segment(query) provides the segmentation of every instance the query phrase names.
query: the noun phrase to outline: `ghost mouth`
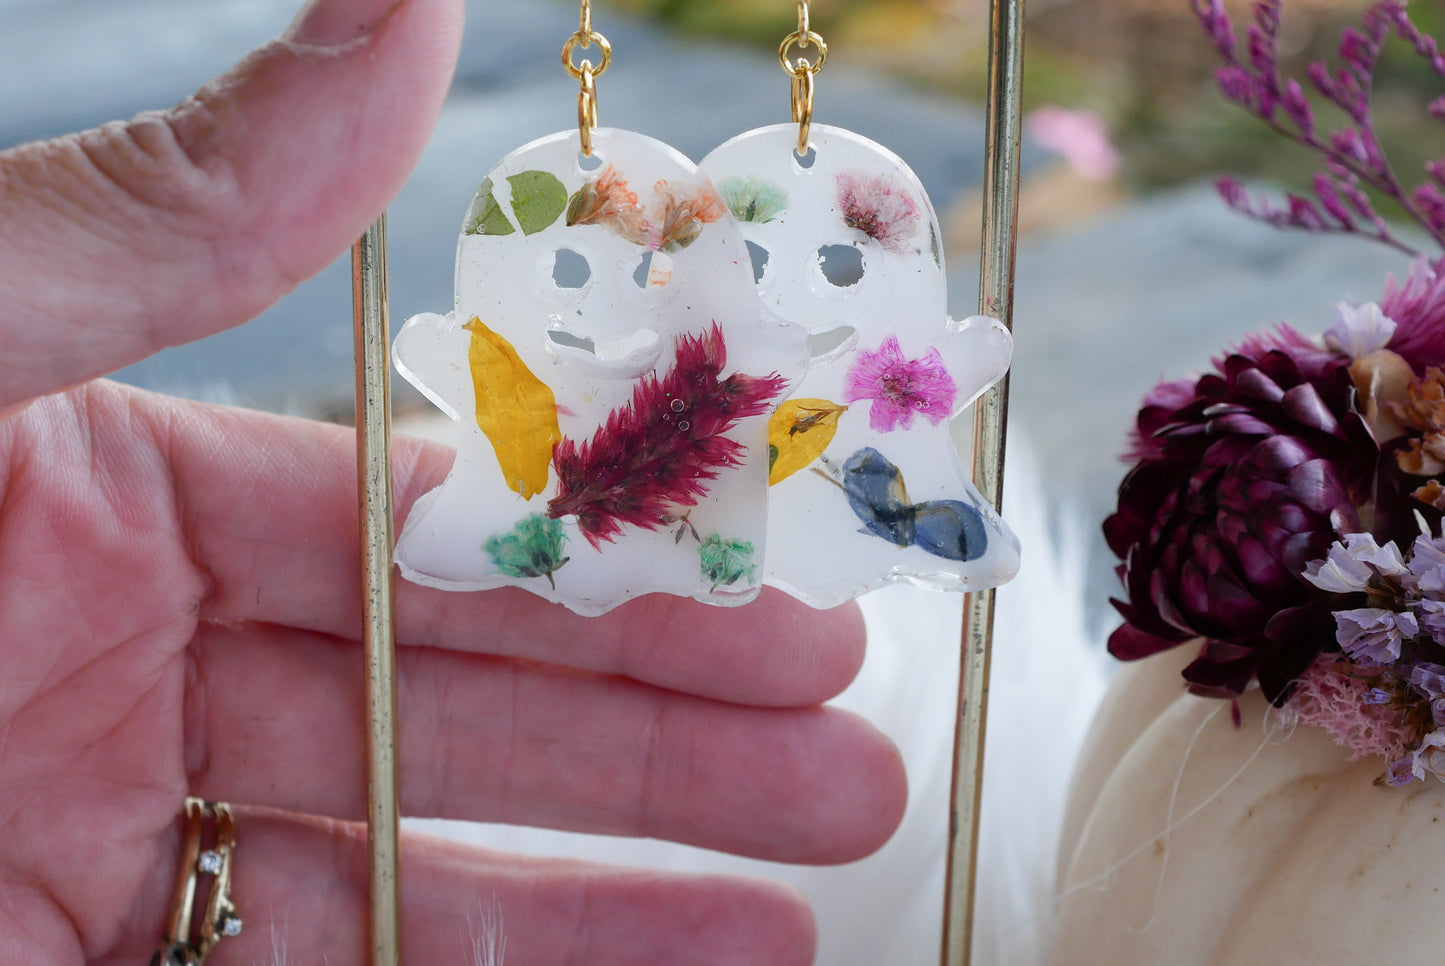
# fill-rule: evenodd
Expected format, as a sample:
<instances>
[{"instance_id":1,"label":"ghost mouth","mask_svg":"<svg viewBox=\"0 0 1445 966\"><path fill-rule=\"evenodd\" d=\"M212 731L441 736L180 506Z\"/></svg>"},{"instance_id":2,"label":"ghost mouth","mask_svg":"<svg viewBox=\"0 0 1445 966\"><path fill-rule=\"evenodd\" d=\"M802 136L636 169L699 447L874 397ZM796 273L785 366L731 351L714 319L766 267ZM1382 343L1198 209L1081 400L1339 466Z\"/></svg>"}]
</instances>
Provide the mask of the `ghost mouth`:
<instances>
[{"instance_id":1,"label":"ghost mouth","mask_svg":"<svg viewBox=\"0 0 1445 966\"><path fill-rule=\"evenodd\" d=\"M637 378L655 368L664 348L664 342L659 333L650 329L640 329L612 339L597 339L580 335L561 325L554 325L547 330L547 350L560 362L590 375L606 378Z\"/></svg>"},{"instance_id":2,"label":"ghost mouth","mask_svg":"<svg viewBox=\"0 0 1445 966\"><path fill-rule=\"evenodd\" d=\"M859 336L856 327L846 324L842 324L832 328L810 333L808 339L809 352L812 366L824 365L835 361L853 350L857 345Z\"/></svg>"}]
</instances>

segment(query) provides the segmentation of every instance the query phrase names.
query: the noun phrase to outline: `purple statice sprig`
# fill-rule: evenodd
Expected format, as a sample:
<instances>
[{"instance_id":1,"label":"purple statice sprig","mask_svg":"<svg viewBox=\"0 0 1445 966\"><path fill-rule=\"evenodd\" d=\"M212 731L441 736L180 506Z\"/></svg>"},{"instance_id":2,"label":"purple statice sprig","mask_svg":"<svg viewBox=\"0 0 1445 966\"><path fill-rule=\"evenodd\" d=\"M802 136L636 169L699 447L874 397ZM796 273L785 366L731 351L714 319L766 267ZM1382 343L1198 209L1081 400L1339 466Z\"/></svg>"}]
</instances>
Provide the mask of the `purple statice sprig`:
<instances>
[{"instance_id":1,"label":"purple statice sprig","mask_svg":"<svg viewBox=\"0 0 1445 966\"><path fill-rule=\"evenodd\" d=\"M1323 655L1305 674L1297 691L1305 695L1298 711L1308 723L1322 725L1339 739L1352 729L1357 737L1345 743L1358 752L1385 754L1390 760L1384 782L1401 786L1430 773L1445 777L1445 665L1445 547L1445 539L1422 532L1405 552L1395 542L1378 543L1369 533L1349 533L1333 544L1324 558L1309 562L1302 577L1338 602L1333 611L1340 656ZM1356 709L1320 701L1321 685L1342 671L1354 682L1353 693L1343 695L1344 703L1357 702ZM1373 717L1383 726L1373 730L1373 741L1360 742L1358 723ZM1365 706L1386 706L1394 720L1383 719Z\"/></svg>"},{"instance_id":2,"label":"purple statice sprig","mask_svg":"<svg viewBox=\"0 0 1445 966\"><path fill-rule=\"evenodd\" d=\"M1445 78L1445 61L1435 40L1410 21L1404 0L1378 0L1365 11L1358 25L1343 30L1338 50L1342 64L1333 68L1322 60L1309 65L1306 82L1281 74L1278 40L1283 0L1260 0L1253 5L1254 22L1249 26L1243 52L1234 26L1221 0L1190 0L1193 10L1225 63L1215 73L1224 97L1251 113L1276 132L1322 156L1323 167L1312 180L1312 197L1288 193L1283 204L1250 196L1236 178L1221 178L1215 185L1226 204L1245 215L1274 226L1314 232L1351 234L1376 240L1413 256L1421 253L1392 234L1367 193L1367 187L1394 201L1443 249L1445 244L1445 160L1428 163L1423 181L1408 188L1393 169L1378 138L1373 112L1374 78L1384 44L1392 33L1409 43L1439 77ZM1333 130L1321 130L1307 89L1343 113L1345 120ZM1431 115L1445 120L1445 97L1439 97L1428 107Z\"/></svg>"}]
</instances>

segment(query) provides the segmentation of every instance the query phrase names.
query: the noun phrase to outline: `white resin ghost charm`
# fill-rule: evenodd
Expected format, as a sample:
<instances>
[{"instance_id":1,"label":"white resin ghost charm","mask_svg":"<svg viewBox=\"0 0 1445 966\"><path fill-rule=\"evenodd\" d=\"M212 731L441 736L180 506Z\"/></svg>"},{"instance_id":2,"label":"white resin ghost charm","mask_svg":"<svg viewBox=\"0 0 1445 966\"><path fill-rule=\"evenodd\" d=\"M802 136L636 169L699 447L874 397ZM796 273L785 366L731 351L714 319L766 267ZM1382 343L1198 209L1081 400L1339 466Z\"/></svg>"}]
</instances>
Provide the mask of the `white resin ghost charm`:
<instances>
[{"instance_id":1,"label":"white resin ghost charm","mask_svg":"<svg viewBox=\"0 0 1445 966\"><path fill-rule=\"evenodd\" d=\"M725 604L745 603L759 592L766 528L769 414L797 383L807 366L806 333L789 323L760 321L746 246L728 210L693 164L668 146L634 133L598 128L591 159L581 159L576 132L543 138L512 153L491 171L472 202L458 247L455 312L411 318L395 339L397 370L461 425L457 459L445 483L416 502L395 550L404 577L419 583L459 591L518 585L583 614L599 614L635 596L660 591Z\"/></svg>"},{"instance_id":2,"label":"white resin ghost charm","mask_svg":"<svg viewBox=\"0 0 1445 966\"><path fill-rule=\"evenodd\" d=\"M700 165L734 213L751 250L764 318L799 323L809 332L813 356L805 380L770 420L770 493L766 580L816 607L830 607L897 579L948 590L983 589L1009 581L1019 565L1018 541L971 485L950 439L949 421L1005 374L1011 354L1012 338L998 321L985 317L949 319L938 220L917 176L895 155L856 133L814 124L807 159L796 157L797 126L781 125L748 132L715 149Z\"/></svg>"}]
</instances>

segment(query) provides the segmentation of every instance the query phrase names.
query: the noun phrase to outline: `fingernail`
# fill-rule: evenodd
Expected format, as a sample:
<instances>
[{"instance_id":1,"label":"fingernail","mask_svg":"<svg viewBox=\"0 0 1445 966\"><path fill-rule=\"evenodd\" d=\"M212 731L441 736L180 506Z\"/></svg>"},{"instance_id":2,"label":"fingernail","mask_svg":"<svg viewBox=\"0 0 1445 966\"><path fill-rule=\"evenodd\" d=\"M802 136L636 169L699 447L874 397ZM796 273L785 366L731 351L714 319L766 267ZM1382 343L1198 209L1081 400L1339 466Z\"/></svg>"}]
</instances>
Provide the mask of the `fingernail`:
<instances>
[{"instance_id":1,"label":"fingernail","mask_svg":"<svg viewBox=\"0 0 1445 966\"><path fill-rule=\"evenodd\" d=\"M285 39L302 45L327 47L344 45L362 39L374 31L403 0L309 0L284 34Z\"/></svg>"}]
</instances>

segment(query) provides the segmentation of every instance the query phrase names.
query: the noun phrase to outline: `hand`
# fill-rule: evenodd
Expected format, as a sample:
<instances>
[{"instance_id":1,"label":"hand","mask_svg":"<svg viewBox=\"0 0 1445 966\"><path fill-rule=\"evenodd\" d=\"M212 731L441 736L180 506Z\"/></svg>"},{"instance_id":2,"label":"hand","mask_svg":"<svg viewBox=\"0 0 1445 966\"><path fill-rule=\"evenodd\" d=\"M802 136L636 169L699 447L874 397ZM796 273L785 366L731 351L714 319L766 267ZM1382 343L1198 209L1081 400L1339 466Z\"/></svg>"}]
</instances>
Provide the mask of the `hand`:
<instances>
[{"instance_id":1,"label":"hand","mask_svg":"<svg viewBox=\"0 0 1445 966\"><path fill-rule=\"evenodd\" d=\"M461 0L317 0L287 34L175 110L0 154L0 740L0 963L144 964L162 933L179 856L181 797L189 793L239 806L234 894L248 928L213 954L215 966L270 962L273 937L283 939L290 963L362 964L366 947L359 573L353 434L337 427L178 401L90 379L160 349L243 322L343 251L398 189L436 119L460 39ZM814 706L841 690L857 670L864 642L855 608L817 614L771 593L747 609L717 609L673 598L647 598L586 621L520 592L452 595L398 585L403 812L660 837L767 858L822 863L852 860L878 847L901 817L904 795L900 761L889 743L861 720ZM508 964L809 964L812 920L795 896L769 884L516 859L410 835L404 845L406 963L470 964L466 920L495 894L506 924ZM446 473L448 451L398 440L395 493L401 514Z\"/></svg>"}]
</instances>

